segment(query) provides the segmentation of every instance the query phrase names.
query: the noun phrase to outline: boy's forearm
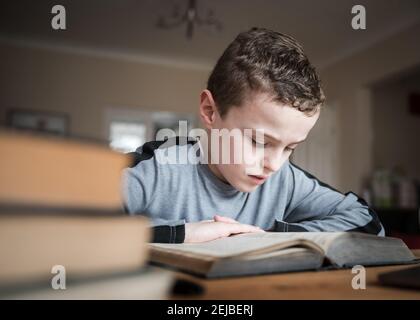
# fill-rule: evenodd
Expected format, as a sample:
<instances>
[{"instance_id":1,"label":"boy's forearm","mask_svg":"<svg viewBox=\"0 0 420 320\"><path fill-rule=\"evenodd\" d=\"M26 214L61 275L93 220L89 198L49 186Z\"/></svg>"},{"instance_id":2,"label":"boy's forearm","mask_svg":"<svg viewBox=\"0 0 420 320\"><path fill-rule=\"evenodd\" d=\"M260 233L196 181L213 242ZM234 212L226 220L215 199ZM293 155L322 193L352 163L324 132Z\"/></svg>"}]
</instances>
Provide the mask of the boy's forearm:
<instances>
[{"instance_id":1,"label":"boy's forearm","mask_svg":"<svg viewBox=\"0 0 420 320\"><path fill-rule=\"evenodd\" d=\"M364 200L352 192L343 194L317 179L309 173L293 164L291 164L289 172L293 182L293 193L291 202L284 216L284 220L275 225L277 231L339 232L339 231L354 232L362 232L379 235L384 235L384 231L377 215L368 205Z\"/></svg>"},{"instance_id":2,"label":"boy's forearm","mask_svg":"<svg viewBox=\"0 0 420 320\"><path fill-rule=\"evenodd\" d=\"M337 232L341 231L350 232L363 232L382 236L385 235L383 227L377 215L363 200L353 193L348 193L343 201L328 215L315 215L307 219L299 220L299 216L311 216L305 213L304 208L300 207L299 212L289 215L287 221L277 221L274 226L275 231L284 232L298 232L302 231L315 232ZM316 208L312 206L312 209L320 210L323 208ZM349 204L345 205L346 201Z\"/></svg>"}]
</instances>

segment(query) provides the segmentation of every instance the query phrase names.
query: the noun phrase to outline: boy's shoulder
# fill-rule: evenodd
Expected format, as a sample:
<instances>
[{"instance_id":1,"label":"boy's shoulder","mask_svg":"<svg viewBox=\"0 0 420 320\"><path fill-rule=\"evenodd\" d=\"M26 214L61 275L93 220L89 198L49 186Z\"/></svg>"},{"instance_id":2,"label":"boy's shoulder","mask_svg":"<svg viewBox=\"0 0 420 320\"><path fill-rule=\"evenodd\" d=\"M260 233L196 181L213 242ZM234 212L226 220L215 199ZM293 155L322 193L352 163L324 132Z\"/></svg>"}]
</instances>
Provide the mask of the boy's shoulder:
<instances>
[{"instance_id":1,"label":"boy's shoulder","mask_svg":"<svg viewBox=\"0 0 420 320\"><path fill-rule=\"evenodd\" d=\"M164 140L147 142L129 154L132 159L131 168L139 168L147 166L147 167L152 166L162 168L175 168L179 167L171 165L195 165L199 163L201 150L199 141L190 137L180 137L169 138Z\"/></svg>"}]
</instances>

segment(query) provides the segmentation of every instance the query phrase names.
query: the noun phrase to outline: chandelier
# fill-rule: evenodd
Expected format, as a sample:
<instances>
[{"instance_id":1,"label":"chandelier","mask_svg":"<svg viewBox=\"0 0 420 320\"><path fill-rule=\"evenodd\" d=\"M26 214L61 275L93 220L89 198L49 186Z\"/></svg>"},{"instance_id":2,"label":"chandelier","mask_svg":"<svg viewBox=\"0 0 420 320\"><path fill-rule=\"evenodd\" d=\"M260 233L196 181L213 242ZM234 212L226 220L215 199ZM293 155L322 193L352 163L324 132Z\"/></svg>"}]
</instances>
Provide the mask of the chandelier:
<instances>
[{"instance_id":1,"label":"chandelier","mask_svg":"<svg viewBox=\"0 0 420 320\"><path fill-rule=\"evenodd\" d=\"M188 6L185 12L181 13L178 6L176 4L173 8L172 14L169 18L159 17L157 23L157 27L164 29L171 29L179 26L186 23L186 36L188 39L192 39L194 32L195 26L210 26L214 28L218 31L221 31L222 25L214 16L213 10L208 10L204 18L199 16L197 9L197 0L188 0Z\"/></svg>"}]
</instances>

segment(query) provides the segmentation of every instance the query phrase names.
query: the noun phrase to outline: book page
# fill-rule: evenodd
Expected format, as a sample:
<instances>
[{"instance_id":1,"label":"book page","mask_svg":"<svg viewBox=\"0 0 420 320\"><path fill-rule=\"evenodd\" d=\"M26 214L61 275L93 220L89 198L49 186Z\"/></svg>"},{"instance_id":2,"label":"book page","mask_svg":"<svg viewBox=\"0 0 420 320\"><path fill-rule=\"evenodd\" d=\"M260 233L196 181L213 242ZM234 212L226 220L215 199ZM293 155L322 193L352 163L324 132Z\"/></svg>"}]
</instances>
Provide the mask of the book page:
<instances>
[{"instance_id":1,"label":"book page","mask_svg":"<svg viewBox=\"0 0 420 320\"><path fill-rule=\"evenodd\" d=\"M208 256L216 258L224 258L244 255L249 254L261 254L272 251L295 246L301 246L313 249L323 253L332 241L342 233L304 233L300 232L292 233L264 232L266 233L256 233L242 234L202 243L166 244L150 244L151 248L176 253L192 254L197 255Z\"/></svg>"},{"instance_id":2,"label":"book page","mask_svg":"<svg viewBox=\"0 0 420 320\"><path fill-rule=\"evenodd\" d=\"M345 236L348 233L344 232L300 232L298 233L289 233L290 235L298 237L298 238L308 240L314 242L324 250L324 252L327 252L332 243L338 238Z\"/></svg>"}]
</instances>

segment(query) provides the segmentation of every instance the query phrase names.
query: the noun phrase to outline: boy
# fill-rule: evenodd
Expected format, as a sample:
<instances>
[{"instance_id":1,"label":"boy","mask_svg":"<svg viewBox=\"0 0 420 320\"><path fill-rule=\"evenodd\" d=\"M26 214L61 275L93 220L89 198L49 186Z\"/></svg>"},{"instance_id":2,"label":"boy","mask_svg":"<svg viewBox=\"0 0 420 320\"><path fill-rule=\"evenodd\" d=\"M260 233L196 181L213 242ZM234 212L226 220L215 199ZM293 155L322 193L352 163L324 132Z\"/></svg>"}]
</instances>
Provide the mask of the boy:
<instances>
[{"instance_id":1,"label":"boy","mask_svg":"<svg viewBox=\"0 0 420 320\"><path fill-rule=\"evenodd\" d=\"M343 195L291 163L287 160L298 144L304 141L317 121L324 98L318 77L299 44L291 37L262 28L254 28L238 35L219 59L208 80L208 87L201 94L199 111L203 126L209 132L216 129L240 132L242 136L239 149L229 141L220 147L212 147L215 138L210 135L202 141L186 140L180 144L180 139L150 142L137 149L137 163L124 171L124 204L128 214L144 214L152 220L154 232L154 242L178 243L207 241L240 233L272 231L280 232L331 231L355 231L383 235L384 231L376 215L363 200L352 193ZM235 154L243 146L253 149L263 148L263 153L255 156L248 152L243 154L247 161L223 163L218 154ZM200 161L194 163L170 164L159 161L169 151L197 156ZM251 167L260 169L256 175L249 171ZM203 154L211 159L208 164L203 161Z\"/></svg>"}]
</instances>

